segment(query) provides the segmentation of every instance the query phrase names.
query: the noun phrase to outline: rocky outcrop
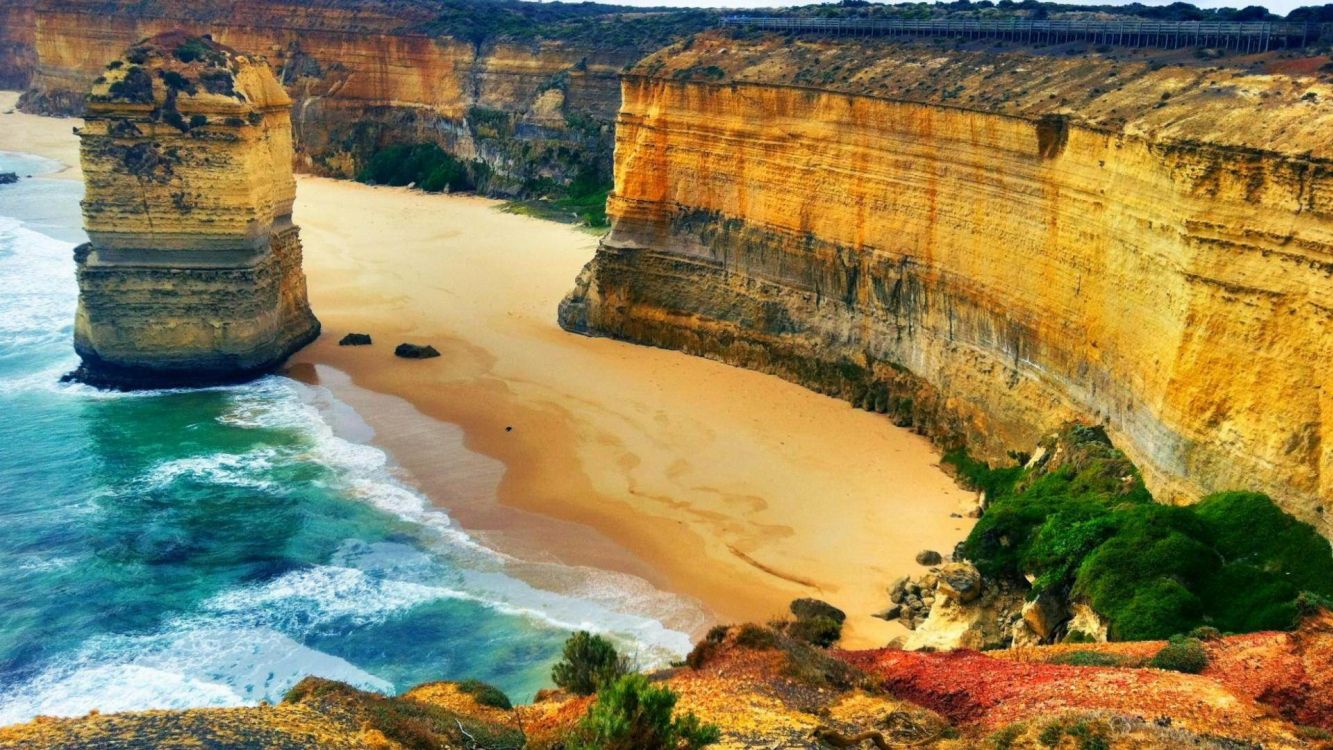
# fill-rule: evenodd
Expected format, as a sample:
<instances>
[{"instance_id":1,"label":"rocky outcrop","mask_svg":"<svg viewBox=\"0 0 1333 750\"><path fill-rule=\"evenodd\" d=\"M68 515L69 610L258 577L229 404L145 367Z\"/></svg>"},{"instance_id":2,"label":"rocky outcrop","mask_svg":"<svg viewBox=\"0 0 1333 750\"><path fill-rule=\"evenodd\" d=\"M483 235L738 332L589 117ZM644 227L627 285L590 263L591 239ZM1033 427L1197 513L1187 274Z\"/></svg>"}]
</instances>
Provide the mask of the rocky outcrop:
<instances>
[{"instance_id":1,"label":"rocky outcrop","mask_svg":"<svg viewBox=\"0 0 1333 750\"><path fill-rule=\"evenodd\" d=\"M1125 750L1148 748L1328 748L1330 654L1327 618L1318 618L1295 633L1266 633L1224 638L1203 643L1210 666L1200 675L1104 664L1140 663L1164 643L1080 645L1083 655L1102 656L1100 667L1069 659L1071 647L1045 647L999 652L914 653L891 649L845 652L816 649L757 625L714 628L689 665L662 670L652 676L654 687L673 691L677 715L689 712L720 729L719 748L871 747L913 747L929 749L1091 747ZM578 725L595 699L548 690L534 703L516 706L477 683L428 683L390 698L314 677L299 682L278 705L88 715L74 718L39 718L29 723L0 728L0 749L51 750L58 748L342 748L476 750L546 749L575 746Z\"/></svg>"},{"instance_id":2,"label":"rocky outcrop","mask_svg":"<svg viewBox=\"0 0 1333 750\"><path fill-rule=\"evenodd\" d=\"M135 45L108 65L89 93L85 124L80 131L81 161L87 187L82 210L90 242L75 250L80 294L74 345L83 362L74 377L92 384L114 387L148 387L228 382L267 372L320 333L307 302L298 228L290 222L295 186L291 168L290 101L266 65L213 41L176 32L165 34Z\"/></svg>"},{"instance_id":3,"label":"rocky outcrop","mask_svg":"<svg viewBox=\"0 0 1333 750\"><path fill-rule=\"evenodd\" d=\"M473 8L465 1L446 7L427 2L353 2L349 0L213 0L146 3L125 0L25 0L35 4L32 21L15 32L30 36L31 86L20 105L24 110L52 114L77 114L100 63L142 37L174 29L210 34L221 43L265 54L291 98L298 169L335 177L354 177L375 152L390 144L433 142L460 159L485 165L476 171L479 188L494 195L537 194L580 177L600 183L610 182L612 122L619 105L618 72L670 38L673 27L668 21L659 28L651 15L625 20L614 14L547 13L556 19L541 27L505 17L511 10L501 2ZM488 29L518 28L508 36Z\"/></svg>"},{"instance_id":4,"label":"rocky outcrop","mask_svg":"<svg viewBox=\"0 0 1333 750\"><path fill-rule=\"evenodd\" d=\"M1333 148L1319 130L1333 124L1333 88L1312 78L1108 57L975 52L923 45L844 46L714 38L652 56L624 78L610 233L560 309L560 322L571 330L673 348L777 374L876 411L986 459L1005 461L1069 418L1104 424L1163 501L1191 501L1210 491L1243 487L1267 493L1292 514L1333 534L1326 505L1333 492L1333 404L1325 362L1333 350Z\"/></svg>"}]
</instances>

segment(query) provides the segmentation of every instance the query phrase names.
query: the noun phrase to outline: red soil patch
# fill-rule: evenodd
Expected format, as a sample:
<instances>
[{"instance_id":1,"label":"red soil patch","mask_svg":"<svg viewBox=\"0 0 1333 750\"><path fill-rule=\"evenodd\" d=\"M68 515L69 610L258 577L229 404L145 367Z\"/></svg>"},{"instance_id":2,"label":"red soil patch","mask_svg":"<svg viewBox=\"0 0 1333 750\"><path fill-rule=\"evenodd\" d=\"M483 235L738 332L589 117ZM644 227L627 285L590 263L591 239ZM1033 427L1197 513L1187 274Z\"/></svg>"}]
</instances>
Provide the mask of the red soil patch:
<instances>
[{"instance_id":1,"label":"red soil patch","mask_svg":"<svg viewBox=\"0 0 1333 750\"><path fill-rule=\"evenodd\" d=\"M1215 732L1236 736L1253 736L1258 723L1272 720L1271 712L1247 696L1236 694L1210 677L1146 669L1080 667L998 659L977 652L921 653L891 650L842 653L844 659L881 679L890 693L946 715L955 722L993 729L1021 720L1069 711L1104 711L1150 720L1168 716L1195 731Z\"/></svg>"}]
</instances>

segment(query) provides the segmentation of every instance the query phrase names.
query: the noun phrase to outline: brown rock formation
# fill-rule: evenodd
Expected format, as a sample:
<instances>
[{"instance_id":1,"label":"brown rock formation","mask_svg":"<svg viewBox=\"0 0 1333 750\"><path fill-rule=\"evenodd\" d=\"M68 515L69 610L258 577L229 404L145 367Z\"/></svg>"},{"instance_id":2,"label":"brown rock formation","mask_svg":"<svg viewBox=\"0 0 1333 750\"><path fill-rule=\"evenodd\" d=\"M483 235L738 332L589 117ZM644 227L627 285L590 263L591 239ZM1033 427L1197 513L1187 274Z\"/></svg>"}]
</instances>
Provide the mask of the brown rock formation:
<instances>
[{"instance_id":1,"label":"brown rock formation","mask_svg":"<svg viewBox=\"0 0 1333 750\"><path fill-rule=\"evenodd\" d=\"M0 88L24 89L29 85L35 62L35 37L36 27L34 7L36 0L11 0L0 6Z\"/></svg>"},{"instance_id":2,"label":"brown rock formation","mask_svg":"<svg viewBox=\"0 0 1333 750\"><path fill-rule=\"evenodd\" d=\"M75 328L75 347L84 362L75 377L97 385L132 387L223 382L246 378L271 369L318 335L319 325L308 307L298 231L289 218L296 188L291 169L290 101L266 65L210 40L178 33L164 34L134 46L109 65L93 87L81 136L81 158L86 184L83 213L90 242L76 250L80 296Z\"/></svg>"},{"instance_id":3,"label":"brown rock formation","mask_svg":"<svg viewBox=\"0 0 1333 750\"><path fill-rule=\"evenodd\" d=\"M609 207L614 227L560 311L566 328L683 350L774 373L894 416L949 445L967 444L976 455L1003 461L1070 417L1104 423L1162 500L1186 501L1208 491L1243 488L1268 492L1288 511L1332 534L1325 506L1333 493L1333 393L1324 363L1333 352L1333 150L1323 132L1333 123L1333 87L1311 78L1088 56L956 52L924 45L826 46L712 38L659 53L626 76L617 133L616 183ZM804 77L839 81L821 89L779 84ZM845 78L824 61L857 62Z\"/></svg>"},{"instance_id":4,"label":"brown rock formation","mask_svg":"<svg viewBox=\"0 0 1333 750\"><path fill-rule=\"evenodd\" d=\"M450 7L455 15L475 14L457 24L436 2L355 0L180 0L147 4L131 0L22 0L36 6L23 33L30 38L31 85L20 106L30 112L76 115L101 63L141 37L175 29L211 34L220 43L265 54L291 98L298 169L336 177L353 177L377 149L395 143L433 142L466 162L479 161L488 167L479 181L483 192L505 195L538 192L545 186L567 183L584 171L610 181L612 122L619 105L619 71L670 39L670 25L659 29L649 17L622 21L614 14L551 24L511 39L485 30L505 9Z\"/></svg>"}]
</instances>

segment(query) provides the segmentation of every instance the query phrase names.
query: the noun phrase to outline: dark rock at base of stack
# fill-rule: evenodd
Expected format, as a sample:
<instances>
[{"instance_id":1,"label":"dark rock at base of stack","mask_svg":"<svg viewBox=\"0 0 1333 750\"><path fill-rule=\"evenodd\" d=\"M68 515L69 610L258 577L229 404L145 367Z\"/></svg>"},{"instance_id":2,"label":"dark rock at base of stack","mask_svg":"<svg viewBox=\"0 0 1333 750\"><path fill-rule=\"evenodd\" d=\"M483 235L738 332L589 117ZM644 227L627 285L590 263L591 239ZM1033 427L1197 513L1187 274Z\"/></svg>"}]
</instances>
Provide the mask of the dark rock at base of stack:
<instances>
[{"instance_id":1,"label":"dark rock at base of stack","mask_svg":"<svg viewBox=\"0 0 1333 750\"><path fill-rule=\"evenodd\" d=\"M347 333L339 342L339 346L363 346L372 344L372 339L369 334L359 333Z\"/></svg>"},{"instance_id":2,"label":"dark rock at base of stack","mask_svg":"<svg viewBox=\"0 0 1333 750\"><path fill-rule=\"evenodd\" d=\"M419 345L407 343L402 343L397 346L394 353L399 357L411 359L423 359L439 357L440 353L430 345Z\"/></svg>"}]
</instances>

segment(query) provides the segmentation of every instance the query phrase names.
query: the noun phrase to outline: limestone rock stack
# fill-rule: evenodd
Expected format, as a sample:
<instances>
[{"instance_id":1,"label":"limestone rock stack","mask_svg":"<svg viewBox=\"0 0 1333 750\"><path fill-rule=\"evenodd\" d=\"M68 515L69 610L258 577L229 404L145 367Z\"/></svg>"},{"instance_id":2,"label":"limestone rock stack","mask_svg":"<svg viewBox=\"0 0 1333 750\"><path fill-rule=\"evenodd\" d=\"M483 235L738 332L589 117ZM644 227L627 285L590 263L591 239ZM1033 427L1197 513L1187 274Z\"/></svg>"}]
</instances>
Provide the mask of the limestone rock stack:
<instances>
[{"instance_id":1,"label":"limestone rock stack","mask_svg":"<svg viewBox=\"0 0 1333 750\"><path fill-rule=\"evenodd\" d=\"M86 123L81 130L81 159L87 185L82 211L90 241L76 251L80 297L75 328L75 347L84 362L75 376L88 383L116 387L150 387L235 381L268 371L319 334L319 324L308 307L298 228L290 222L294 192L290 100L266 64L204 38L173 31L142 41L106 67L88 95Z\"/></svg>"}]
</instances>

